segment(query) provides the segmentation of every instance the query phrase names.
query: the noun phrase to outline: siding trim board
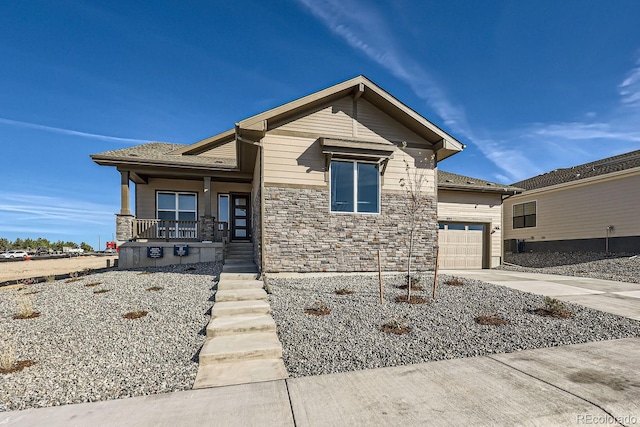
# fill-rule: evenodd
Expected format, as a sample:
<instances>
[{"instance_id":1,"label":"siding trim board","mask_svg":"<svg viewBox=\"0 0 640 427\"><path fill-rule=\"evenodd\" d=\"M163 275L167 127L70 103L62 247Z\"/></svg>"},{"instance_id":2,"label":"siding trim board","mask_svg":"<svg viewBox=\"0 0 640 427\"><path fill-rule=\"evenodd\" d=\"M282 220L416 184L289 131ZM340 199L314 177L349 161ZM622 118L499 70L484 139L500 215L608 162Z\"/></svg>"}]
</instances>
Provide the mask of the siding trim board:
<instances>
[{"instance_id":1,"label":"siding trim board","mask_svg":"<svg viewBox=\"0 0 640 427\"><path fill-rule=\"evenodd\" d=\"M519 241L519 252L605 252L606 244L606 238L592 238L588 239L557 240L553 241L531 241L523 240ZM614 253L631 253L635 254L640 253L640 234L639 236L609 237L609 252ZM510 247L510 240L505 240L505 247Z\"/></svg>"}]
</instances>

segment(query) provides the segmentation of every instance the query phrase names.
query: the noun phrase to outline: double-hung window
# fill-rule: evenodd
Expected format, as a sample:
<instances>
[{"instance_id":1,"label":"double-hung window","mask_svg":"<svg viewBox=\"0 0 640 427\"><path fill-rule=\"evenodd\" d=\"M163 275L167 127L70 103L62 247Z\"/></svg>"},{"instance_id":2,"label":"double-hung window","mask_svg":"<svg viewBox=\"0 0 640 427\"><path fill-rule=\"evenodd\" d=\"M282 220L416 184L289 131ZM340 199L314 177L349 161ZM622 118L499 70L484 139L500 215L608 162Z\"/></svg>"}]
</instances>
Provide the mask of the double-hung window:
<instances>
[{"instance_id":1,"label":"double-hung window","mask_svg":"<svg viewBox=\"0 0 640 427\"><path fill-rule=\"evenodd\" d=\"M197 238L196 230L197 210L197 194L184 192L157 192L157 218L165 221L160 223L159 228L159 234L163 237L167 237L167 233L169 238Z\"/></svg>"},{"instance_id":2,"label":"double-hung window","mask_svg":"<svg viewBox=\"0 0 640 427\"><path fill-rule=\"evenodd\" d=\"M356 161L331 161L330 168L330 212L337 212L366 213L380 213L380 178L379 165L376 163L371 163Z\"/></svg>"},{"instance_id":3,"label":"double-hung window","mask_svg":"<svg viewBox=\"0 0 640 427\"><path fill-rule=\"evenodd\" d=\"M525 203L517 204L513 205L513 229L536 227L536 216L537 202L535 201Z\"/></svg>"}]
</instances>

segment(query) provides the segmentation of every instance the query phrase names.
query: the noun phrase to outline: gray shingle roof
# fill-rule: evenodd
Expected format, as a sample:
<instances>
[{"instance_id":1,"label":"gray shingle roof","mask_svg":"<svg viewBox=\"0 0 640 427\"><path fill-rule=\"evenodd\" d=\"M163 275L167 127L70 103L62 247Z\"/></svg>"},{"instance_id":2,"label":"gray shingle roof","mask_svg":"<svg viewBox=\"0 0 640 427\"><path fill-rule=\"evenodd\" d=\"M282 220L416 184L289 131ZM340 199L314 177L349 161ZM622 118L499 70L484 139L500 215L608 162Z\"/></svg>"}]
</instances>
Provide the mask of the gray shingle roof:
<instances>
[{"instance_id":1,"label":"gray shingle roof","mask_svg":"<svg viewBox=\"0 0 640 427\"><path fill-rule=\"evenodd\" d=\"M512 185L529 190L541 188L597 176L604 175L611 173L640 167L640 150L630 152L584 164L568 168L559 169L549 172L512 184Z\"/></svg>"},{"instance_id":2,"label":"gray shingle roof","mask_svg":"<svg viewBox=\"0 0 640 427\"><path fill-rule=\"evenodd\" d=\"M176 144L168 143L154 142L121 149L108 151L92 155L93 159L120 161L127 162L145 162L165 164L204 166L209 166L219 168L236 168L236 160L227 158L217 158L202 156L174 154L173 151L186 146L183 144Z\"/></svg>"},{"instance_id":3,"label":"gray shingle roof","mask_svg":"<svg viewBox=\"0 0 640 427\"><path fill-rule=\"evenodd\" d=\"M484 180L447 172L442 170L438 170L438 189L463 190L471 191L494 192L506 194L509 193L522 192L522 189L515 186L506 185Z\"/></svg>"}]
</instances>

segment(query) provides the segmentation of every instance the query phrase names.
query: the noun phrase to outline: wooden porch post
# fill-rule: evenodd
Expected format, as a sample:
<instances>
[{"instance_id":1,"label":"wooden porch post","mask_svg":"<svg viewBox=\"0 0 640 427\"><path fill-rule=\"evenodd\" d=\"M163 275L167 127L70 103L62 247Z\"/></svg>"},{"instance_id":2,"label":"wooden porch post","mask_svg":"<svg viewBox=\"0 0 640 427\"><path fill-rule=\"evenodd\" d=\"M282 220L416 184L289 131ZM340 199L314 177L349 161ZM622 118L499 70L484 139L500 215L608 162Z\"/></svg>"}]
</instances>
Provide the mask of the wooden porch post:
<instances>
[{"instance_id":1,"label":"wooden porch post","mask_svg":"<svg viewBox=\"0 0 640 427\"><path fill-rule=\"evenodd\" d=\"M129 171L120 171L121 175L121 206L120 215L131 215L130 206L130 194L129 183L130 175Z\"/></svg>"}]
</instances>

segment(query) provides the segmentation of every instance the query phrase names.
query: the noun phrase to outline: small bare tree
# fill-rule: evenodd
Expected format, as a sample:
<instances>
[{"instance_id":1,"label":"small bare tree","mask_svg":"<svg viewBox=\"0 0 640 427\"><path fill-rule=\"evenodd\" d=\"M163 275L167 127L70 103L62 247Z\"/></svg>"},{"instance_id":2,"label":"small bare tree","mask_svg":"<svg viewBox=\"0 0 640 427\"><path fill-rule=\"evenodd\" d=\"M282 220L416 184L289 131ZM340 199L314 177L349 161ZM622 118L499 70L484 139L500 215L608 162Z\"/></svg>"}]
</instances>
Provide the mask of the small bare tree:
<instances>
[{"instance_id":1,"label":"small bare tree","mask_svg":"<svg viewBox=\"0 0 640 427\"><path fill-rule=\"evenodd\" d=\"M411 165L406 156L403 159L405 166L406 176L400 179L400 185L405 192L405 203L404 212L407 222L409 235L407 265L407 302L411 302L412 270L412 262L414 246L414 242L418 229L417 221L427 209L429 202L426 191L427 179L427 175L425 169L420 167L419 163L423 161L426 162L432 160L427 158L415 159L416 164ZM401 149L407 154L407 143L403 141ZM414 158L410 154L409 158Z\"/></svg>"}]
</instances>

